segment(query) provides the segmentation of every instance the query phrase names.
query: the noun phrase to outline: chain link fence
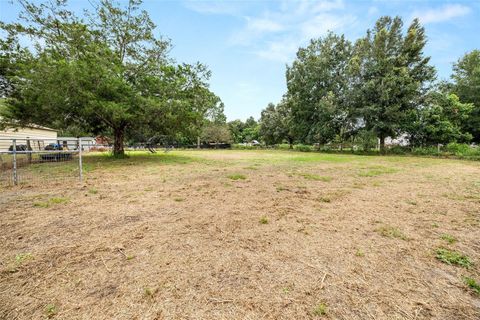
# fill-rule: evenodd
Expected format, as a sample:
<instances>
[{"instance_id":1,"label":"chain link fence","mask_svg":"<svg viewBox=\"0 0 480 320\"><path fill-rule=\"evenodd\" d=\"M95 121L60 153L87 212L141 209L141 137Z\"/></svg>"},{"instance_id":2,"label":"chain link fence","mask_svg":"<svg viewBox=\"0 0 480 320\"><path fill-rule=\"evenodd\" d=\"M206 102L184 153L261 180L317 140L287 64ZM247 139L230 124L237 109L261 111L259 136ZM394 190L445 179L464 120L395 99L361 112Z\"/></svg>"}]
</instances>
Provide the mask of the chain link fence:
<instances>
[{"instance_id":1,"label":"chain link fence","mask_svg":"<svg viewBox=\"0 0 480 320\"><path fill-rule=\"evenodd\" d=\"M82 166L82 153L86 147L81 138L60 138L63 140L55 139L33 138L0 138L0 186L27 185L42 185L50 182L81 181L83 173Z\"/></svg>"}]
</instances>

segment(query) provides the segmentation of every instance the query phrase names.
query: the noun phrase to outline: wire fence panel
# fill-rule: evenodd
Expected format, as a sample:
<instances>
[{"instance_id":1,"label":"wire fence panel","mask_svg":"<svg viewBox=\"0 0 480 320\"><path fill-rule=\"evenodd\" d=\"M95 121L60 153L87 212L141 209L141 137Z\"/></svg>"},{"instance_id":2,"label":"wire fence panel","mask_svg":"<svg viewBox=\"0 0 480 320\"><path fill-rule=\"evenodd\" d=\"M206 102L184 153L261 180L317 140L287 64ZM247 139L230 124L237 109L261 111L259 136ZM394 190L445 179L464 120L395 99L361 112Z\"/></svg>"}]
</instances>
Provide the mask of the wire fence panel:
<instances>
[{"instance_id":1,"label":"wire fence panel","mask_svg":"<svg viewBox=\"0 0 480 320\"><path fill-rule=\"evenodd\" d=\"M0 186L24 185L28 186L39 185L55 182L78 181L82 179L82 139L70 138L61 140L55 139L31 138L9 139L2 138L0 141Z\"/></svg>"}]
</instances>

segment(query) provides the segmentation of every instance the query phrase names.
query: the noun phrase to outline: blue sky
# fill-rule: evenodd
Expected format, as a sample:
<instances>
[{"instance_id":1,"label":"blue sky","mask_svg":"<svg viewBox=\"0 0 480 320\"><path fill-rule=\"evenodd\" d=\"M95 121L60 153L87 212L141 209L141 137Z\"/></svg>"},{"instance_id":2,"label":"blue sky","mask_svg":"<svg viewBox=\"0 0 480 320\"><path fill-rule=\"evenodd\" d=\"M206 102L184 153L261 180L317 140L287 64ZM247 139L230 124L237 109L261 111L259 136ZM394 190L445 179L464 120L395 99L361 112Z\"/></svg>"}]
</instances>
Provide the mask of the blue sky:
<instances>
[{"instance_id":1,"label":"blue sky","mask_svg":"<svg viewBox=\"0 0 480 320\"><path fill-rule=\"evenodd\" d=\"M329 30L344 34L352 41L364 35L366 29L372 27L376 19L383 15L400 15L407 26L414 17L419 17L426 29L429 40L425 53L432 57L432 64L437 67L439 79L448 79L453 63L466 52L480 47L480 0L460 1L390 1L384 0L358 1L336 0L314 1L169 1L145 0L143 5L157 25L157 33L171 39L173 47L170 55L179 62L192 63L198 61L207 64L212 71L211 88L225 103L225 112L229 121L239 118L243 120L251 115L258 118L262 109L270 102L278 102L285 91L285 66L293 61L297 47L306 45L310 39L322 36ZM19 14L19 5L6 0L0 0L0 20L10 22ZM80 14L83 8L92 9L88 0L70 0L72 9ZM89 0L94 3L98 0Z\"/></svg>"}]
</instances>

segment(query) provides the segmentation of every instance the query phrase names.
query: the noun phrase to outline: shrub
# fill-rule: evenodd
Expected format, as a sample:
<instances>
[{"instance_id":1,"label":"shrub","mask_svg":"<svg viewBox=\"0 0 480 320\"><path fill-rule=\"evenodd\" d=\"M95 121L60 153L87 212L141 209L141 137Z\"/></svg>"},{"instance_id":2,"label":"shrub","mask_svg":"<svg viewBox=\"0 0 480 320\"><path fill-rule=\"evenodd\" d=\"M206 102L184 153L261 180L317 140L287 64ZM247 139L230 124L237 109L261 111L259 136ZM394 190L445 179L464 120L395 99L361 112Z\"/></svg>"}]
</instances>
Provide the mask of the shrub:
<instances>
[{"instance_id":1,"label":"shrub","mask_svg":"<svg viewBox=\"0 0 480 320\"><path fill-rule=\"evenodd\" d=\"M294 150L303 152L307 152L314 151L313 146L301 144L294 145Z\"/></svg>"},{"instance_id":2,"label":"shrub","mask_svg":"<svg viewBox=\"0 0 480 320\"><path fill-rule=\"evenodd\" d=\"M259 149L260 147L261 146L256 146L245 144L233 144L232 147L232 149L239 150L250 150Z\"/></svg>"},{"instance_id":3,"label":"shrub","mask_svg":"<svg viewBox=\"0 0 480 320\"><path fill-rule=\"evenodd\" d=\"M440 154L437 147L431 146L429 147L417 147L412 149L411 153L415 155L438 155Z\"/></svg>"},{"instance_id":4,"label":"shrub","mask_svg":"<svg viewBox=\"0 0 480 320\"><path fill-rule=\"evenodd\" d=\"M470 146L466 144L461 144L453 142L454 143L450 143L445 147L446 151L455 155L467 155L470 151Z\"/></svg>"},{"instance_id":5,"label":"shrub","mask_svg":"<svg viewBox=\"0 0 480 320\"><path fill-rule=\"evenodd\" d=\"M275 149L283 150L287 150L291 149L289 144L277 144L276 146L275 144Z\"/></svg>"}]
</instances>

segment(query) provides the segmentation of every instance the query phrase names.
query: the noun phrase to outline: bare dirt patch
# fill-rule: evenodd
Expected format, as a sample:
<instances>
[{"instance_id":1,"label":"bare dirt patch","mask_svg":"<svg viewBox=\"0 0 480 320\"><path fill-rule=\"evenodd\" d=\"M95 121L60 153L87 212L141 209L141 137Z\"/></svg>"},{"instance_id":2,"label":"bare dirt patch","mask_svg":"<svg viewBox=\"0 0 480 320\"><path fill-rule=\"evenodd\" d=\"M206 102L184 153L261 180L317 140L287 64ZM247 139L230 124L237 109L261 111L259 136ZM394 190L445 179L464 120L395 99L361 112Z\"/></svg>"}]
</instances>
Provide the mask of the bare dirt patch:
<instances>
[{"instance_id":1,"label":"bare dirt patch","mask_svg":"<svg viewBox=\"0 0 480 320\"><path fill-rule=\"evenodd\" d=\"M398 157L368 157L265 151L176 151L167 155L133 156L124 161L87 159L87 179L84 184L2 189L0 197L0 319L314 319L323 317L334 319L478 319L480 315L480 298L464 281L465 277L480 280L480 162ZM468 256L472 264L468 268L443 262L435 256L439 247Z\"/></svg>"}]
</instances>

